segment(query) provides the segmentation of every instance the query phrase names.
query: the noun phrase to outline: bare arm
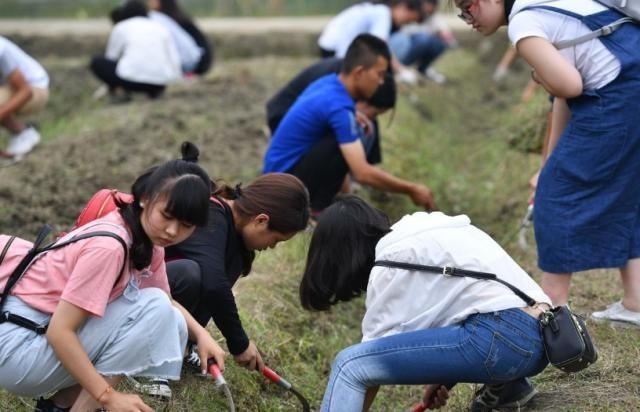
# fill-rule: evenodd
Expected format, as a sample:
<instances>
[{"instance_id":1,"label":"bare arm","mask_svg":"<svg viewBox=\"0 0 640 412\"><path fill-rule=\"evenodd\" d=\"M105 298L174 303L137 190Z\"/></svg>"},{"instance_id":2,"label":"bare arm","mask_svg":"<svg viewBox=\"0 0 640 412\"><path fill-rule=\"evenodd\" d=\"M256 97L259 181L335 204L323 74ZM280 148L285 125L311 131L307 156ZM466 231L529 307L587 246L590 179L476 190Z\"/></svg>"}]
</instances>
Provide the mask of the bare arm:
<instances>
[{"instance_id":1,"label":"bare arm","mask_svg":"<svg viewBox=\"0 0 640 412\"><path fill-rule=\"evenodd\" d=\"M0 107L0 121L4 120L7 115L14 113L20 109L25 104L29 101L33 94L33 91L30 85L26 80L20 70L16 69L8 76L8 83L13 90L14 93L7 102Z\"/></svg>"},{"instance_id":2,"label":"bare arm","mask_svg":"<svg viewBox=\"0 0 640 412\"><path fill-rule=\"evenodd\" d=\"M545 162L554 150L558 142L560 137L571 119L571 113L565 99L561 98L554 98L553 107L551 118L551 128L547 145L547 147L542 149L544 157L543 162Z\"/></svg>"},{"instance_id":3,"label":"bare arm","mask_svg":"<svg viewBox=\"0 0 640 412\"><path fill-rule=\"evenodd\" d=\"M185 319L189 335L190 338L197 343L203 374L206 373L207 363L208 359L214 358L221 370L224 371L224 360L225 352L214 340L206 329L200 325L186 309L176 301L172 299L172 303L181 313Z\"/></svg>"},{"instance_id":4,"label":"bare arm","mask_svg":"<svg viewBox=\"0 0 640 412\"><path fill-rule=\"evenodd\" d=\"M391 192L401 193L409 195L415 204L424 207L429 210L434 210L436 206L429 188L423 185L414 183L398 178L387 172L377 167L370 165L366 160L366 156L362 144L359 140L354 142L340 145L340 149L347 163L352 174L357 181L375 188Z\"/></svg>"},{"instance_id":5,"label":"bare arm","mask_svg":"<svg viewBox=\"0 0 640 412\"><path fill-rule=\"evenodd\" d=\"M51 318L46 337L57 356L65 368L82 387L97 400L101 400L103 405L114 411L127 411L131 410L152 411L137 395L124 394L115 391L109 392L105 390L111 386L97 371L88 356L77 336L77 331L85 322L89 316L88 312L68 302L61 300Z\"/></svg>"},{"instance_id":6,"label":"bare arm","mask_svg":"<svg viewBox=\"0 0 640 412\"><path fill-rule=\"evenodd\" d=\"M562 56L556 48L548 41L540 37L528 37L521 40L517 43L517 49L519 53L535 71L535 78L548 92L554 96L562 98L567 98L579 96L583 90L583 85L581 76L577 69Z\"/></svg>"}]
</instances>

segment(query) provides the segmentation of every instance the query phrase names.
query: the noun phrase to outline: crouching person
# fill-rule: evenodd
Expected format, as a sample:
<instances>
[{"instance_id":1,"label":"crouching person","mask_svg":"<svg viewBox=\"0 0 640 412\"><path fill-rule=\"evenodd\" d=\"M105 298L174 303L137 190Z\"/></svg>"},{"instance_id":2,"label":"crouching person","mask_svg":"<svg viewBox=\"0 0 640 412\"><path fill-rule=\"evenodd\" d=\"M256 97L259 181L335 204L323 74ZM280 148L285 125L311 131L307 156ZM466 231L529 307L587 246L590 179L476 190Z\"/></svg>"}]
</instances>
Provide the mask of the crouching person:
<instances>
[{"instance_id":1,"label":"crouching person","mask_svg":"<svg viewBox=\"0 0 640 412\"><path fill-rule=\"evenodd\" d=\"M102 235L94 235L36 256L7 296L6 281L33 245L29 242L16 238L6 249L9 237L0 235L0 248L8 250L0 268L0 285L5 291L2 296L3 321L0 325L0 387L20 396L38 396L54 392L50 399L39 398L36 408L41 411L88 411L103 407L111 411L152 411L137 395L118 392L113 388L124 375L159 376L178 380L188 337L196 342L204 365L208 358L214 358L223 367L223 350L184 308L171 299L164 261L164 247L183 241L199 226L206 225L210 187L209 177L198 165L180 160L168 162L141 175L132 186L133 203L119 203L115 211L69 233L57 242L62 242L82 234L100 231ZM48 325L45 333L33 325Z\"/></svg>"},{"instance_id":2,"label":"crouching person","mask_svg":"<svg viewBox=\"0 0 640 412\"><path fill-rule=\"evenodd\" d=\"M323 400L322 411L368 411L380 385L427 385L423 402L428 407L443 406L448 396L447 388L458 382L484 383L473 400L472 411L483 411L523 405L537 393L527 378L541 372L547 364L538 318L551 301L540 288L511 258L502 248L485 233L473 226L466 215L448 216L438 212L431 213L421 212L406 216L392 226L385 215L356 197L341 197L320 215L311 242L305 271L300 288L301 303L306 309L326 310L340 301L348 301L366 291L366 313L362 323L363 341L340 352L335 360ZM530 296L537 304L529 306L505 285L494 281L454 276L409 267L416 264L434 267L449 267L492 273Z\"/></svg>"},{"instance_id":3,"label":"crouching person","mask_svg":"<svg viewBox=\"0 0 640 412\"><path fill-rule=\"evenodd\" d=\"M40 111L45 105L48 99L49 77L44 68L34 59L7 38L0 36L0 122L11 134L8 146L5 153L6 157L12 157L19 158L32 150L40 141L41 136L35 128L24 123L22 117Z\"/></svg>"}]
</instances>

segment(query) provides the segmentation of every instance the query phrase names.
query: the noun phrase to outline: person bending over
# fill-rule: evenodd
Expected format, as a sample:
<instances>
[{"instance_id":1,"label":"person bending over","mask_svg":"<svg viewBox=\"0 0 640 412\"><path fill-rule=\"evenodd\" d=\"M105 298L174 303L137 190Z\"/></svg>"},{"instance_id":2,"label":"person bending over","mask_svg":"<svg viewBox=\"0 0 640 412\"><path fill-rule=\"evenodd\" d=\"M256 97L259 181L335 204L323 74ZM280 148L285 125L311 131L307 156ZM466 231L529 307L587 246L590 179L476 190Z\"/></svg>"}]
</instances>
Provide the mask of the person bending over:
<instances>
[{"instance_id":1,"label":"person bending over","mask_svg":"<svg viewBox=\"0 0 640 412\"><path fill-rule=\"evenodd\" d=\"M0 36L0 122L11 134L6 152L6 157L20 157L32 150L39 143L41 136L33 126L28 126L19 118L41 110L47 102L49 93L48 91L49 79L47 72L39 63L7 38Z\"/></svg>"},{"instance_id":2,"label":"person bending over","mask_svg":"<svg viewBox=\"0 0 640 412\"><path fill-rule=\"evenodd\" d=\"M640 184L640 129L637 125L637 103L640 99L640 26L626 22L609 34L564 47L559 43L587 35L624 17L621 13L592 0L567 1L481 0L455 0L455 4L461 11L460 18L486 36L494 34L501 26L507 25L508 33L519 54L532 68L532 77L554 97L550 135L543 153L543 165L539 175L535 192L534 225L539 267L543 270L542 287L557 306L568 302L572 273L599 268L618 268L620 272L625 296L604 310L592 313L594 319L622 322L640 327Z\"/></svg>"},{"instance_id":3,"label":"person bending over","mask_svg":"<svg viewBox=\"0 0 640 412\"><path fill-rule=\"evenodd\" d=\"M96 77L106 84L114 103L127 102L131 100L130 94L134 92L145 93L150 98L156 98L162 94L169 83L180 80L182 76L179 55L168 31L160 24L148 18L146 6L142 2L135 0L130 0L112 12L111 16L115 25L109 37L105 55L94 57L91 62L90 68Z\"/></svg>"},{"instance_id":4,"label":"person bending over","mask_svg":"<svg viewBox=\"0 0 640 412\"><path fill-rule=\"evenodd\" d=\"M466 215L448 216L440 212L418 212L404 217L391 226L386 215L355 196L341 196L319 217L312 237L300 290L301 305L308 310L326 310L340 302L350 300L366 292L366 312L362 321L362 342L342 350L334 361L322 404L321 411L358 412L369 409L380 385L426 385L423 403L432 408L444 405L450 387L459 382L485 383L475 395L471 410L477 412L524 405L537 393L528 378L541 372L548 364L538 317L549 307L550 300L536 283L490 236L473 226ZM497 282L466 277L446 276L438 272L374 265L378 261L383 261L464 269L490 273L520 289L539 303L531 307L507 287ZM402 406L396 405L390 409L399 410Z\"/></svg>"},{"instance_id":5,"label":"person bending over","mask_svg":"<svg viewBox=\"0 0 640 412\"><path fill-rule=\"evenodd\" d=\"M203 75L210 69L213 59L213 52L209 42L206 37L198 28L193 21L181 8L177 0L148 0L147 4L150 11L149 16L151 19L160 23L170 32L175 44L180 57L182 69L185 74L192 74Z\"/></svg>"},{"instance_id":6,"label":"person bending over","mask_svg":"<svg viewBox=\"0 0 640 412\"><path fill-rule=\"evenodd\" d=\"M265 154L263 172L284 172L293 174L302 180L309 190L313 212L319 212L330 204L333 198L339 191L348 172L359 182L382 190L408 194L415 204L432 210L436 207L429 187L398 178L367 162L365 150L361 140L362 133L356 119L355 101L370 98L382 83L389 64L390 56L386 43L373 35L363 34L357 37L350 46L339 74L331 74L318 79L307 88L287 113L278 127Z\"/></svg>"},{"instance_id":7,"label":"person bending over","mask_svg":"<svg viewBox=\"0 0 640 412\"><path fill-rule=\"evenodd\" d=\"M170 379L179 379L188 337L197 343L199 357L204 364L211 357L224 369L224 352L201 325L179 303L171 299L164 258L164 247L181 242L207 222L210 181L205 171L193 163L174 159L139 176L132 186L133 202L118 202L116 210L65 235L58 241L65 241L79 235L98 231L109 232L115 237L93 236L36 256L6 297L2 297L3 315L11 312L11 318L3 317L0 325L0 387L19 396L40 396L53 393L51 398L38 400L36 410L49 412L92 411L102 407L111 411L152 411L138 396L113 390L123 376L163 376ZM10 275L34 244L17 238L10 246L0 268L0 287L4 289ZM5 249L9 236L0 235L0 247ZM45 328L45 334L32 326Z\"/></svg>"}]
</instances>

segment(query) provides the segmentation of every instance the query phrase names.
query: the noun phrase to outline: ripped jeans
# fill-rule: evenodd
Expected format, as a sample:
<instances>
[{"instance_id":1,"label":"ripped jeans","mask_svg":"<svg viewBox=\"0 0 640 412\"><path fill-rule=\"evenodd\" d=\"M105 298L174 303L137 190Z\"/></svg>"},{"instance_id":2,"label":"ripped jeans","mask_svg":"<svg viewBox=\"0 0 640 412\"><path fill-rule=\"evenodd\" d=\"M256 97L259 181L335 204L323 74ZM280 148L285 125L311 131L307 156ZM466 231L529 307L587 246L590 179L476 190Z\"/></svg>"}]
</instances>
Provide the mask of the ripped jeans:
<instances>
[{"instance_id":1,"label":"ripped jeans","mask_svg":"<svg viewBox=\"0 0 640 412\"><path fill-rule=\"evenodd\" d=\"M381 385L407 385L468 382L473 383L498 383L511 381L540 373L548 363L544 349L538 321L520 309L508 309L502 311L472 315L462 322L451 326L404 333L356 344L341 351L334 362L321 408L323 412L332 411L362 411L366 389Z\"/></svg>"}]
</instances>

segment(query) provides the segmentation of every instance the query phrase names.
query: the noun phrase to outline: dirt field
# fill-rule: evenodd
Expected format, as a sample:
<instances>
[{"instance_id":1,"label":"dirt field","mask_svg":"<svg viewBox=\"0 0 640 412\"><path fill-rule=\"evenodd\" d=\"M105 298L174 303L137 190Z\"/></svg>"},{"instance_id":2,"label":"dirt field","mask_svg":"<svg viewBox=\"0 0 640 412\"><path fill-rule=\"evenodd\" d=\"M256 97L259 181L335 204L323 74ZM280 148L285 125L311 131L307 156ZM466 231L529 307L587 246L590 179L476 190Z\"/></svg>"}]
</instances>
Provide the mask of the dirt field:
<instances>
[{"instance_id":1,"label":"dirt field","mask_svg":"<svg viewBox=\"0 0 640 412\"><path fill-rule=\"evenodd\" d=\"M58 230L68 229L91 194L104 186L127 190L136 175L151 165L177 156L180 142L190 140L200 145L202 162L212 176L232 182L248 182L258 175L268 140L264 133L264 103L285 81L312 61L314 35L283 33L267 38L237 33L218 37L218 60L211 74L199 81L175 85L157 102L138 97L129 105L112 105L104 100L95 101L90 97L98 85L87 69L89 55L103 51L102 37L18 37L46 66L52 78L52 96L46 111L34 119L45 140L20 163L0 169L0 232L33 238L42 223L50 223ZM428 82L413 90L403 87L395 114L383 117L384 168L407 178L426 182L433 189L440 208L449 214L467 213L476 224L494 236L535 278L538 274L534 245L525 250L518 248L515 235L528 199L527 180L539 164L537 156L513 147L535 147L546 105L544 94L528 105L519 104L520 92L529 77L525 68L517 64L512 77L503 85L494 85L488 80L492 69L507 45L503 39L488 43L462 34L463 48L451 52L436 65L450 77L445 87ZM326 314L304 313L297 302L297 284L304 260L309 235L305 234L259 257L249 278L240 281L236 291L243 321L270 364L292 381L310 400L314 411L319 407L331 360L341 348L358 341L363 302L359 300ZM602 357L597 365L578 375L565 375L551 368L534 379L541 393L526 411L640 411L640 332L590 323ZM299 411L296 400L228 360L227 374L239 411ZM174 397L169 404L147 399L158 411L225 411L224 397L196 378L187 376L173 387ZM601 271L578 276L573 291L574 306L586 314L618 299L622 291L615 272ZM404 410L420 398L420 387L384 388L374 411ZM407 199L362 189L359 193L389 213L393 219L415 209ZM459 385L447 411L464 411L475 388L470 385ZM0 391L0 411L28 410L32 400L21 400Z\"/></svg>"}]
</instances>

